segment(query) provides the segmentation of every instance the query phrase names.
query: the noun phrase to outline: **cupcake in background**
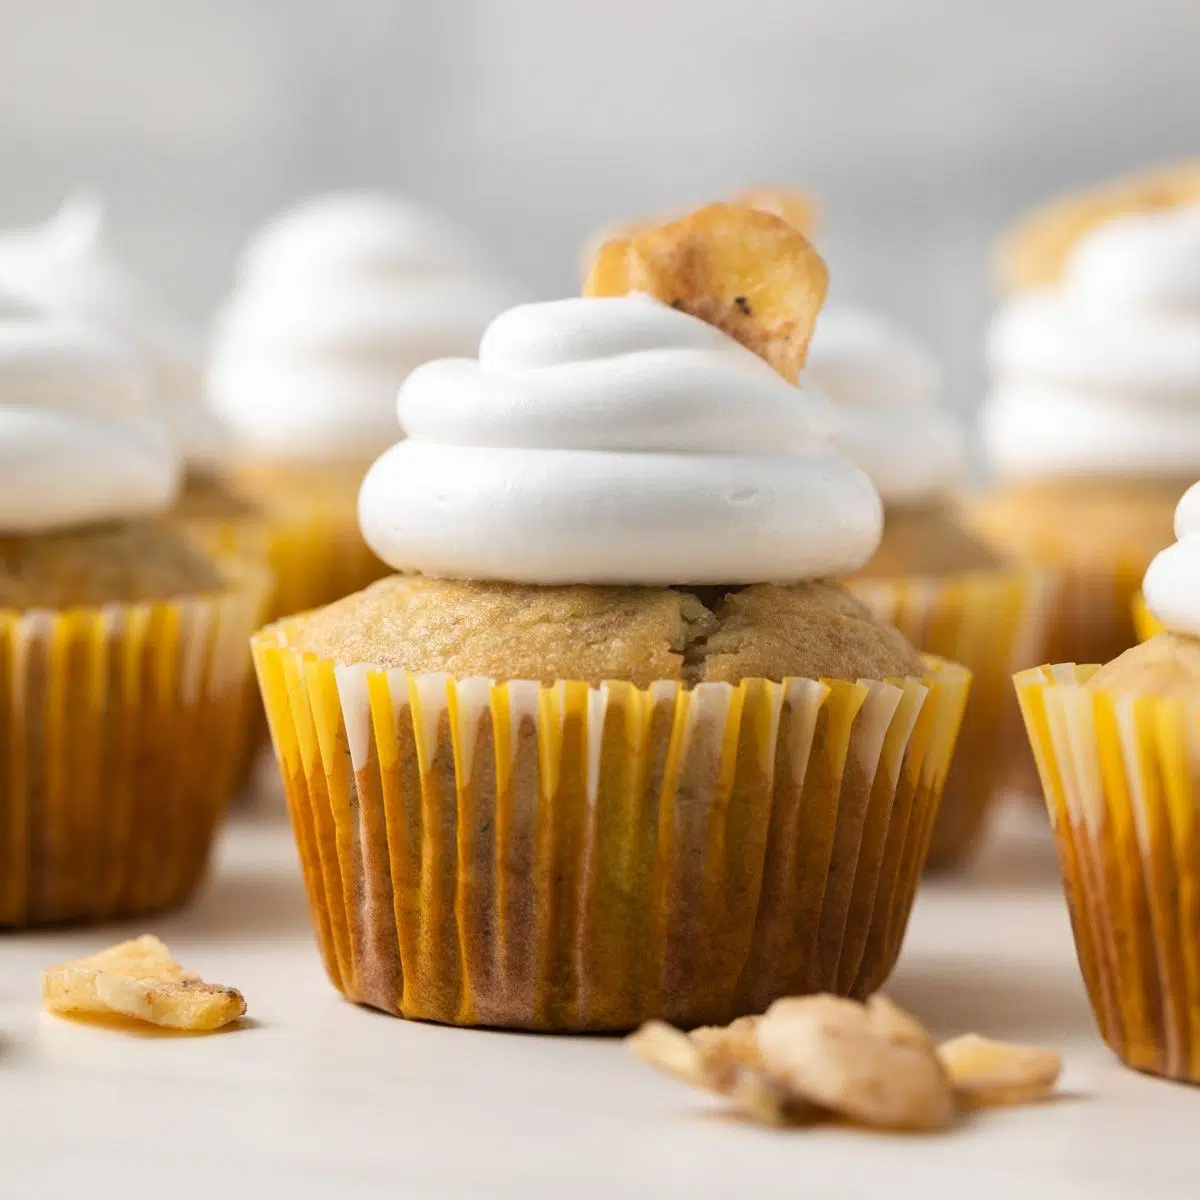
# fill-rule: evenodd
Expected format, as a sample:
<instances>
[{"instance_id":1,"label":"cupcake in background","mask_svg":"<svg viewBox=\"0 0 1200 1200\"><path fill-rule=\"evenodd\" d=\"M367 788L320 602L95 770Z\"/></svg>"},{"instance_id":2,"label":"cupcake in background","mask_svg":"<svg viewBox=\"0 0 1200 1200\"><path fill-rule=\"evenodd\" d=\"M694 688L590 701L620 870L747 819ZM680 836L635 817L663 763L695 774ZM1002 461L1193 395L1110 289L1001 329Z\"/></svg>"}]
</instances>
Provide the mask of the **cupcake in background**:
<instances>
[{"instance_id":1,"label":"cupcake in background","mask_svg":"<svg viewBox=\"0 0 1200 1200\"><path fill-rule=\"evenodd\" d=\"M1180 495L1200 470L1200 194L1189 195L1183 181L1198 182L1194 168L1180 168L1177 176L1165 172L1141 186L1100 192L1101 205L1084 193L1053 209L1061 236L1049 240L1035 218L1007 243L1010 278L1039 281L1008 299L995 318L989 337L989 356L994 382L982 412L982 442L995 482L972 508L972 524L995 546L1055 570L1063 580L1044 658L1054 661L1104 662L1134 643L1130 604L1151 557L1170 542L1172 514Z\"/></svg>"},{"instance_id":2,"label":"cupcake in background","mask_svg":"<svg viewBox=\"0 0 1200 1200\"><path fill-rule=\"evenodd\" d=\"M97 331L0 294L0 698L0 928L128 916L180 903L201 877L216 825L231 792L242 741L247 663L245 642L262 612L267 579L239 562L213 559L177 527L154 519L170 511L182 482L183 465L140 357Z\"/></svg>"},{"instance_id":3,"label":"cupcake in background","mask_svg":"<svg viewBox=\"0 0 1200 1200\"><path fill-rule=\"evenodd\" d=\"M430 212L388 196L350 193L314 198L276 218L250 242L240 265L234 291L217 320L209 379L214 405L235 435L234 479L273 513L290 514L308 521L287 561L277 563L288 611L310 607L359 588L385 571L361 541L354 510L358 488L369 463L395 439L395 394L411 370L432 358L473 353L484 326L514 298L462 234Z\"/></svg>"},{"instance_id":4,"label":"cupcake in background","mask_svg":"<svg viewBox=\"0 0 1200 1200\"><path fill-rule=\"evenodd\" d=\"M222 481L222 468L232 445L229 433L206 400L204 383L205 353L202 335L176 314L113 253L106 237L102 204L91 194L81 193L67 200L56 215L42 226L0 232L0 286L49 313L98 329L123 343L142 360L152 396L184 459L185 477L176 507L180 513L239 517L247 508Z\"/></svg>"},{"instance_id":5,"label":"cupcake in background","mask_svg":"<svg viewBox=\"0 0 1200 1200\"><path fill-rule=\"evenodd\" d=\"M838 439L843 450L870 476L886 505L882 542L871 560L848 581L853 591L922 650L969 666L973 676L972 692L930 847L929 866L958 864L980 839L988 812L1007 778L1004 744L995 735L1000 725L1020 728L1011 686L1012 672L1036 662L1046 586L1038 573L1009 564L965 528L957 506L965 466L965 436L961 421L941 406L942 374L932 354L911 335L875 313L851 307L831 307L817 321L805 373L836 405Z\"/></svg>"},{"instance_id":6,"label":"cupcake in background","mask_svg":"<svg viewBox=\"0 0 1200 1200\"><path fill-rule=\"evenodd\" d=\"M378 458L363 482L359 511L368 543L401 575L256 635L255 654L325 965L347 997L409 1018L550 1030L622 1030L659 1015L683 1026L725 1021L798 991L869 995L891 971L902 941L965 699L967 671L926 659L829 577L856 571L878 543L882 508L870 480L832 444L828 402L795 381L825 289L825 266L804 238L778 218L720 204L605 249L583 297L510 309L488 326L475 359L434 361L410 375L399 398L407 438Z\"/></svg>"},{"instance_id":7,"label":"cupcake in background","mask_svg":"<svg viewBox=\"0 0 1200 1200\"><path fill-rule=\"evenodd\" d=\"M1196 752L1196 731L1200 726L1200 485L1194 485L1179 502L1175 525L1178 541L1154 557L1143 582L1147 610L1164 632L1102 666L1049 665L1017 675L1018 691L1056 837L1079 960L1099 1029L1111 1048L1132 1068L1200 1084L1200 759Z\"/></svg>"}]
</instances>

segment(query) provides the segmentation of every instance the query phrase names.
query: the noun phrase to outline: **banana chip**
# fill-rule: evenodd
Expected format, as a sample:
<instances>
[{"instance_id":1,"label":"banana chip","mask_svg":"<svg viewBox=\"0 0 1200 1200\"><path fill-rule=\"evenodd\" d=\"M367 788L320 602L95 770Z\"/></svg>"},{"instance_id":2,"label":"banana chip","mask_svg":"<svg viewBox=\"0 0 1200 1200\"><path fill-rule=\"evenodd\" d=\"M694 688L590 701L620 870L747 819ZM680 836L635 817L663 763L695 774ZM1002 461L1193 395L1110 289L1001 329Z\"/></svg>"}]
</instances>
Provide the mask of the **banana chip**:
<instances>
[{"instance_id":1,"label":"banana chip","mask_svg":"<svg viewBox=\"0 0 1200 1200\"><path fill-rule=\"evenodd\" d=\"M191 1032L212 1032L245 1015L246 1003L240 992L232 988L205 983L198 975L179 966L161 940L149 934L43 972L41 1001L48 1012L69 1015L111 1016L115 1014L166 1028Z\"/></svg>"},{"instance_id":2,"label":"banana chip","mask_svg":"<svg viewBox=\"0 0 1200 1200\"><path fill-rule=\"evenodd\" d=\"M583 290L586 296L616 296L644 292L718 327L766 360L788 380L795 382L804 363L819 310L824 302L828 281L826 264L803 235L781 217L740 204L713 204L685 218L610 241L598 250Z\"/></svg>"}]
</instances>

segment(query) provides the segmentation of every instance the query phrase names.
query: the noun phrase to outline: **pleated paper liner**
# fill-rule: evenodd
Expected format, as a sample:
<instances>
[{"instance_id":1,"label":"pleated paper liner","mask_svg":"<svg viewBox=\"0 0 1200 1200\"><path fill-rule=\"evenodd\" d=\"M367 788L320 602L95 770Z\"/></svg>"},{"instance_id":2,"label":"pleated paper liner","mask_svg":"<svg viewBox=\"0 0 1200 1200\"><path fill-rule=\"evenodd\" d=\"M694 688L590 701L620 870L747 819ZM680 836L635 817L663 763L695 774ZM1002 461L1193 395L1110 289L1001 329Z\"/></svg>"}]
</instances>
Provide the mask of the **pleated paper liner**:
<instances>
[{"instance_id":1,"label":"pleated paper liner","mask_svg":"<svg viewBox=\"0 0 1200 1200\"><path fill-rule=\"evenodd\" d=\"M939 814L933 830L928 867L948 867L960 863L981 839L988 812L1007 784L1010 760L1000 731L1006 729L1025 738L1012 688L1012 672L1036 663L1045 638L1045 627L1053 592L1049 575L1031 570L998 570L965 573L940 578L914 577L889 580L849 580L847 586L884 621L896 627L920 650L966 666L972 673L971 691Z\"/></svg>"},{"instance_id":2,"label":"pleated paper liner","mask_svg":"<svg viewBox=\"0 0 1200 1200\"><path fill-rule=\"evenodd\" d=\"M1129 1066L1176 1080L1200 1081L1200 704L1086 688L1097 667L1064 665L1036 668L1015 678L1056 838L1078 955L1095 1017L1105 1041Z\"/></svg>"},{"instance_id":3,"label":"pleated paper liner","mask_svg":"<svg viewBox=\"0 0 1200 1200\"><path fill-rule=\"evenodd\" d=\"M270 573L271 585L264 619L270 621L321 606L356 592L388 573L388 568L366 547L352 511L348 513L345 504L330 504L319 494L308 502L295 501L262 514L236 520L194 522L190 525L210 551L224 555L235 555L260 563ZM239 784L246 784L255 758L267 743L267 727L260 694L252 675L248 638L245 647L247 660L246 683L248 694L245 726L236 774Z\"/></svg>"},{"instance_id":4,"label":"pleated paper liner","mask_svg":"<svg viewBox=\"0 0 1200 1200\"><path fill-rule=\"evenodd\" d=\"M234 786L246 701L246 641L262 614L268 584L262 571L223 563L229 586L223 592L170 601L69 610L0 610L0 926L14 927L125 917L170 907L184 900L202 876L214 831Z\"/></svg>"},{"instance_id":5,"label":"pleated paper liner","mask_svg":"<svg viewBox=\"0 0 1200 1200\"><path fill-rule=\"evenodd\" d=\"M1161 545L1114 543L1105 559L1079 556L1072 548L1069 531L1042 528L1024 547L1030 562L1043 569L1051 580L1041 647L1031 665L1056 662L1109 662L1137 642L1131 604L1140 587L1146 569ZM1004 740L1009 766L1005 782L1010 790L1023 793L1034 802L1040 792L1037 770L1028 749L1028 740L1020 722L1011 722Z\"/></svg>"},{"instance_id":6,"label":"pleated paper liner","mask_svg":"<svg viewBox=\"0 0 1200 1200\"><path fill-rule=\"evenodd\" d=\"M255 660L289 802L314 923L329 976L346 997L395 1014L450 1023L546 1030L623 1030L658 1015L686 1027L758 1011L784 993L827 990L864 997L888 976L900 948L965 702L969 671L931 660L928 679L865 683L753 680L683 689L677 684L506 683L336 664L289 648L287 622L255 636Z\"/></svg>"},{"instance_id":7,"label":"pleated paper liner","mask_svg":"<svg viewBox=\"0 0 1200 1200\"><path fill-rule=\"evenodd\" d=\"M1132 604L1133 619L1138 641L1145 642L1162 633L1166 632L1166 628L1158 620L1149 609L1142 593L1138 591L1135 595Z\"/></svg>"}]
</instances>

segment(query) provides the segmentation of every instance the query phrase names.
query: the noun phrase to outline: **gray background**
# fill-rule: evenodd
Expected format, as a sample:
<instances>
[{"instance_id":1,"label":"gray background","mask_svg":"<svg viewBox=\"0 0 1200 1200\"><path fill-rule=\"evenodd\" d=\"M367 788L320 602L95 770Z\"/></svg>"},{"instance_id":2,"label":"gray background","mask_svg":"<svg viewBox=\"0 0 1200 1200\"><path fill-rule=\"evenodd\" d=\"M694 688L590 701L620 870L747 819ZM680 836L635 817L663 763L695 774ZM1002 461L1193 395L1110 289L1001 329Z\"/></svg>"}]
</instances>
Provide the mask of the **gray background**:
<instances>
[{"instance_id":1,"label":"gray background","mask_svg":"<svg viewBox=\"0 0 1200 1200\"><path fill-rule=\"evenodd\" d=\"M985 258L990 237L1021 207L1061 185L1200 148L1199 0L905 0L301 0L0 0L0 222L35 220L75 183L93 183L107 195L119 244L189 310L202 317L227 283L234 253L254 225L299 195L340 185L373 185L409 192L467 222L538 295L574 290L580 240L597 222L722 195L747 182L802 182L821 194L828 217L821 244L832 264L836 295L864 300L903 318L937 347L948 365L953 400L968 407L980 391L979 337L990 304Z\"/></svg>"}]
</instances>

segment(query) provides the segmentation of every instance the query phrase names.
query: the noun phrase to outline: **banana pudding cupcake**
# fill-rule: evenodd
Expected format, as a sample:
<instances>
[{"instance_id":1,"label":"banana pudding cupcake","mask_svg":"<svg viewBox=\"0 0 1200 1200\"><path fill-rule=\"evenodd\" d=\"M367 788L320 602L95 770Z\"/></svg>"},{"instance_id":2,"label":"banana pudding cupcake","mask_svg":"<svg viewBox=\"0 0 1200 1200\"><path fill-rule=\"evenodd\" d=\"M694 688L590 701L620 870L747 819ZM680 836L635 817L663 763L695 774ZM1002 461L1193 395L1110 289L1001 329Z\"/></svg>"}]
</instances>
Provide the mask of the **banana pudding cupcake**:
<instances>
[{"instance_id":1,"label":"banana pudding cupcake","mask_svg":"<svg viewBox=\"0 0 1200 1200\"><path fill-rule=\"evenodd\" d=\"M1164 632L1103 666L1050 665L1017 675L1017 686L1056 836L1078 954L1096 1020L1107 1043L1131 1067L1172 1078L1200 1084L1200 767L1194 738L1200 723L1200 484L1184 495L1175 518L1178 542L1157 555L1145 575L1144 588L1148 611Z\"/></svg>"},{"instance_id":2,"label":"banana pudding cupcake","mask_svg":"<svg viewBox=\"0 0 1200 1200\"><path fill-rule=\"evenodd\" d=\"M215 826L232 787L246 696L244 641L261 616L266 581L249 568L211 558L181 533L152 519L171 509L183 466L135 357L89 328L39 313L23 303L0 295L0 610L0 927L129 916L178 904L201 877Z\"/></svg>"},{"instance_id":3,"label":"banana pudding cupcake","mask_svg":"<svg viewBox=\"0 0 1200 1200\"><path fill-rule=\"evenodd\" d=\"M1013 671L1036 663L1046 588L1040 574L1005 561L963 525L958 506L965 465L965 435L959 419L940 406L941 372L932 355L913 337L876 314L845 306L824 311L817 323L805 373L836 405L839 444L870 475L886 506L882 542L873 557L850 581L851 590L921 649L970 667L973 677L972 692L930 850L929 866L956 865L980 841L987 813L1007 781L1005 746L995 733L1004 724L1024 736L1011 684Z\"/></svg>"},{"instance_id":4,"label":"banana pudding cupcake","mask_svg":"<svg viewBox=\"0 0 1200 1200\"><path fill-rule=\"evenodd\" d=\"M369 463L394 439L395 392L412 369L433 358L473 352L484 327L512 298L464 237L433 214L389 197L346 193L310 200L276 218L251 241L239 268L236 289L217 322L210 377L213 402L236 436L235 480L252 498L296 523L296 538L277 555L283 611L298 611L347 594L385 572L361 541L355 513L357 490Z\"/></svg>"},{"instance_id":5,"label":"banana pudding cupcake","mask_svg":"<svg viewBox=\"0 0 1200 1200\"><path fill-rule=\"evenodd\" d=\"M826 990L865 996L887 976L899 950L965 700L967 671L922 657L830 578L859 569L878 543L882 507L869 479L831 444L827 403L777 373L798 371L825 287L824 265L801 235L776 218L718 206L637 238L639 295L627 295L615 255L607 259L603 287L616 293L513 308L489 325L475 359L436 361L412 373L399 394L399 420L409 436L377 460L363 482L359 513L367 543L400 574L316 612L271 626L254 638L255 656L325 963L334 983L347 997L408 1018L545 1030L622 1030L658 1015L685 1026L729 1020L787 993Z\"/></svg>"},{"instance_id":6,"label":"banana pudding cupcake","mask_svg":"<svg viewBox=\"0 0 1200 1200\"><path fill-rule=\"evenodd\" d=\"M1008 299L992 326L989 351L995 382L983 410L983 444L997 481L972 509L972 520L980 533L1003 551L1042 563L1063 577L1047 655L1052 661L1104 662L1134 643L1130 603L1150 559L1170 541L1174 504L1200 469L1200 198L1193 168L1180 168L1176 188L1164 190L1169 174L1090 197L1086 193L1060 205L1051 227L1065 232L1053 239L1035 219L1009 243L1008 254L1024 264L1012 276L1040 282ZM1043 241L1044 267L1034 271L1035 250Z\"/></svg>"}]
</instances>

